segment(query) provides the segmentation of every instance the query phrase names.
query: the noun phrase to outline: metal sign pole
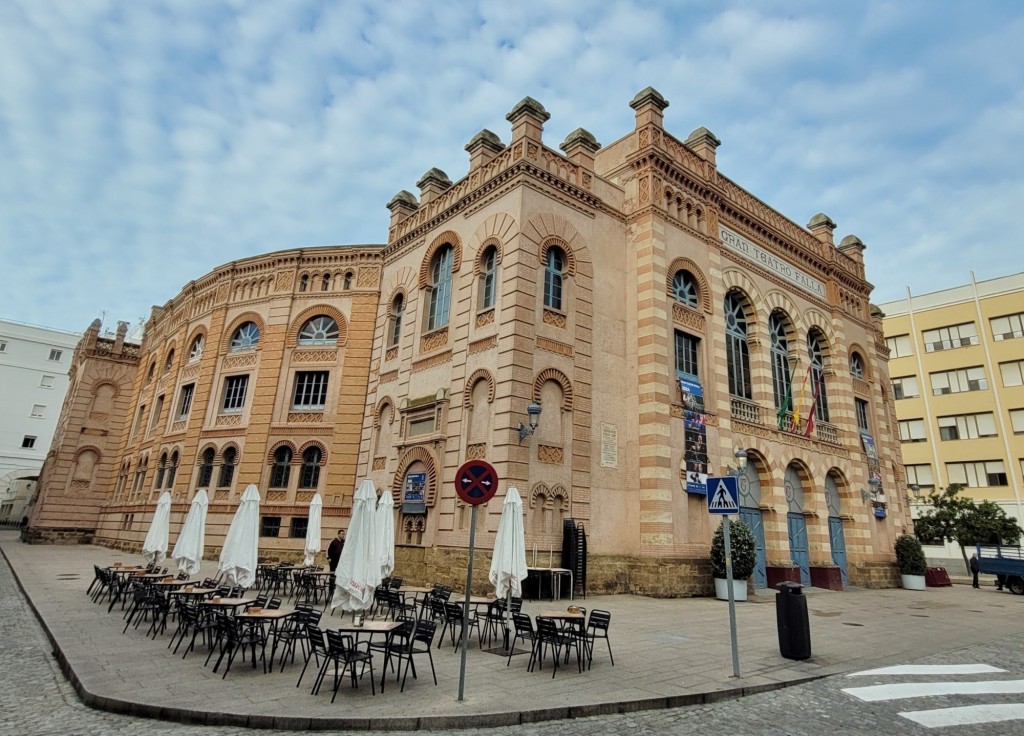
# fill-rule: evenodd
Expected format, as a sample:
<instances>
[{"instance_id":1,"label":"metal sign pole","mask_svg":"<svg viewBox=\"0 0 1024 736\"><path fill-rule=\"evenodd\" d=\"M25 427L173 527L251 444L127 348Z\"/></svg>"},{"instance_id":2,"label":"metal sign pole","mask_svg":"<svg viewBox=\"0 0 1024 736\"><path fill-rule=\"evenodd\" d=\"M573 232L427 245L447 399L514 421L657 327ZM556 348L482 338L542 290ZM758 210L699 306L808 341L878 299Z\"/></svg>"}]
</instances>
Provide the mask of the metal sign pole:
<instances>
[{"instance_id":1,"label":"metal sign pole","mask_svg":"<svg viewBox=\"0 0 1024 736\"><path fill-rule=\"evenodd\" d=\"M730 527L730 519L729 515L723 515L723 530L725 553L726 575L728 591L728 600L732 657L733 677L740 678L739 666L735 601L733 587L733 575Z\"/></svg>"},{"instance_id":2,"label":"metal sign pole","mask_svg":"<svg viewBox=\"0 0 1024 736\"><path fill-rule=\"evenodd\" d=\"M469 555L462 629L461 634L461 644L462 648L460 668L458 701L464 701L464 693L468 635L468 621L470 609L470 603L476 526L478 506L473 504L471 514L471 526L469 542Z\"/></svg>"}]
</instances>

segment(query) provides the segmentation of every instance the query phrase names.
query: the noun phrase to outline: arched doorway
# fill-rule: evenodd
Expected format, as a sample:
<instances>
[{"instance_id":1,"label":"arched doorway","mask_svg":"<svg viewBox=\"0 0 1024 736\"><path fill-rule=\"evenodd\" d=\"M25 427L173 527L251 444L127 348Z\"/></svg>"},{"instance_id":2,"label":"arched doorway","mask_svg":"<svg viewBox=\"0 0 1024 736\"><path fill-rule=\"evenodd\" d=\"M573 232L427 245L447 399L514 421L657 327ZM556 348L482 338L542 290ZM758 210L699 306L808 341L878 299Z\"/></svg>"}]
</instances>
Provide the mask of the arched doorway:
<instances>
[{"instance_id":1,"label":"arched doorway","mask_svg":"<svg viewBox=\"0 0 1024 736\"><path fill-rule=\"evenodd\" d=\"M764 527L762 513L760 508L761 494L760 474L757 460L751 457L747 464L744 473L739 479L739 519L749 527L755 540L755 566L753 576L755 588L767 588L766 557Z\"/></svg>"},{"instance_id":2,"label":"arched doorway","mask_svg":"<svg viewBox=\"0 0 1024 736\"><path fill-rule=\"evenodd\" d=\"M840 494L834 473L830 472L825 481L825 496L828 513L828 524L830 544L833 563L840 569L842 584L845 589L848 583L847 563L844 534L841 515Z\"/></svg>"},{"instance_id":3,"label":"arched doorway","mask_svg":"<svg viewBox=\"0 0 1024 736\"><path fill-rule=\"evenodd\" d=\"M804 509L804 493L802 477L798 468L795 464L790 464L785 471L785 492L788 508L787 519L789 543L791 560L800 570L801 583L805 586L810 586L810 568L806 520L803 513Z\"/></svg>"}]
</instances>

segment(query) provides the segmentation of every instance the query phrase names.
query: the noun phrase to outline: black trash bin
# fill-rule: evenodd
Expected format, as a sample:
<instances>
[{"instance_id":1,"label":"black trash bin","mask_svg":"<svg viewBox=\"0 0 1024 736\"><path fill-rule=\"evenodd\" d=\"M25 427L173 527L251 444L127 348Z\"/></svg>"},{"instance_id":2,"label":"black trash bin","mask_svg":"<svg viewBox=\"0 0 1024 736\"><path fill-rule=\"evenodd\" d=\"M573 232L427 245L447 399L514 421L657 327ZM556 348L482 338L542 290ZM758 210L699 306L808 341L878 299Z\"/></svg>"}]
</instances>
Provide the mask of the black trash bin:
<instances>
[{"instance_id":1,"label":"black trash bin","mask_svg":"<svg viewBox=\"0 0 1024 736\"><path fill-rule=\"evenodd\" d=\"M777 585L776 607L778 632L781 656L791 659L808 659L811 655L811 645L807 601L802 592L802 585L790 582L784 582Z\"/></svg>"}]
</instances>

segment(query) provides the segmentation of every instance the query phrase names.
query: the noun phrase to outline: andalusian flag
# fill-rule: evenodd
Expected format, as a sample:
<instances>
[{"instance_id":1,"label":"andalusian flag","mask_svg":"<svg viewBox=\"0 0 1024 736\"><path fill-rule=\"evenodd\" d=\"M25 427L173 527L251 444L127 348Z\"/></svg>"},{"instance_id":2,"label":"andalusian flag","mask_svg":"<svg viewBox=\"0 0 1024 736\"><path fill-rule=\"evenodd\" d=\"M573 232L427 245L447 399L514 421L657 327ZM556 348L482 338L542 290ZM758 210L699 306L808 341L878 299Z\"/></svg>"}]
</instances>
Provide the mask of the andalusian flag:
<instances>
[{"instance_id":1,"label":"andalusian flag","mask_svg":"<svg viewBox=\"0 0 1024 736\"><path fill-rule=\"evenodd\" d=\"M812 376L813 390L813 398L809 412L808 417L807 425L804 432L804 437L810 437L813 431L816 407L817 401L819 397L819 390L820 386L818 381Z\"/></svg>"},{"instance_id":2,"label":"andalusian flag","mask_svg":"<svg viewBox=\"0 0 1024 736\"><path fill-rule=\"evenodd\" d=\"M793 419L794 427L799 427L800 423L800 407L805 404L806 390L808 379L811 369L811 365L809 365L804 377L801 388L799 400L794 408Z\"/></svg>"}]
</instances>

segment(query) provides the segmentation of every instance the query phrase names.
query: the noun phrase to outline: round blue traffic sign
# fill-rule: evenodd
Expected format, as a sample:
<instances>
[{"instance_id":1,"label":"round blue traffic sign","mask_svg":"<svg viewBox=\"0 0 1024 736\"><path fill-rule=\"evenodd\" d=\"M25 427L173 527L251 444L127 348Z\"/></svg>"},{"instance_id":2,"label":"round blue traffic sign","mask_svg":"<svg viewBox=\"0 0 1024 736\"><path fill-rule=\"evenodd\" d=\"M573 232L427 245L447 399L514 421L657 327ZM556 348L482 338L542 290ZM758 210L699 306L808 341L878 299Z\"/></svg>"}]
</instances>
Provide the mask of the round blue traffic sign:
<instances>
[{"instance_id":1,"label":"round blue traffic sign","mask_svg":"<svg viewBox=\"0 0 1024 736\"><path fill-rule=\"evenodd\" d=\"M479 505L487 502L494 496L498 488L499 479L496 471L490 464L482 460L471 460L466 462L458 469L455 479L456 494L466 503L472 505Z\"/></svg>"}]
</instances>

